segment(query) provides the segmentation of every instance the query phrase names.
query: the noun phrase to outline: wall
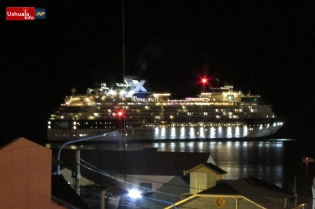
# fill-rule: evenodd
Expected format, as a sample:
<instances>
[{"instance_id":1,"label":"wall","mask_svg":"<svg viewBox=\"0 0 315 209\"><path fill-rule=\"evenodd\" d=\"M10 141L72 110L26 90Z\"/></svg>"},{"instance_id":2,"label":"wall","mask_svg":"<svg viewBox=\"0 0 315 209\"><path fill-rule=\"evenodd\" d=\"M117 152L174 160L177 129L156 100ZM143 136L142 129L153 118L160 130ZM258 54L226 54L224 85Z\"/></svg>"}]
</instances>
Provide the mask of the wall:
<instances>
[{"instance_id":1,"label":"wall","mask_svg":"<svg viewBox=\"0 0 315 209\"><path fill-rule=\"evenodd\" d=\"M195 194L199 192L214 186L216 185L216 174L213 172L209 172L209 170L206 172L199 171L197 172L191 172L190 175L190 192L191 194Z\"/></svg>"},{"instance_id":2,"label":"wall","mask_svg":"<svg viewBox=\"0 0 315 209\"><path fill-rule=\"evenodd\" d=\"M51 201L51 150L30 141L24 138L19 138L1 149L0 152L0 208L11 209L19 209L26 208L31 209L46 208L44 209L53 208L63 208L61 207L54 207L57 205Z\"/></svg>"}]
</instances>

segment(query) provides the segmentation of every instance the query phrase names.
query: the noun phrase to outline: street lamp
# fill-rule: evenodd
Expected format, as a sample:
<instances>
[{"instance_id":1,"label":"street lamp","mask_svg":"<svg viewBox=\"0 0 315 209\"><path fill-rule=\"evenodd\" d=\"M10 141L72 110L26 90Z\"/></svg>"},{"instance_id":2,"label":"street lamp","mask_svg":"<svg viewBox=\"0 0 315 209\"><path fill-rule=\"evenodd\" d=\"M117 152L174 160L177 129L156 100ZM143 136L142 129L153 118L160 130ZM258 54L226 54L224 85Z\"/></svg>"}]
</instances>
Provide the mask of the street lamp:
<instances>
[{"instance_id":1,"label":"street lamp","mask_svg":"<svg viewBox=\"0 0 315 209\"><path fill-rule=\"evenodd\" d=\"M131 198L138 199L136 198L141 198L150 200L163 203L172 205L175 208L173 209L177 209L176 205L174 203L167 201L163 200L150 197L148 197L141 195L139 191L135 190L131 190L131 192L130 190L128 194Z\"/></svg>"},{"instance_id":2,"label":"street lamp","mask_svg":"<svg viewBox=\"0 0 315 209\"><path fill-rule=\"evenodd\" d=\"M62 149L67 145L70 144L78 142L90 140L95 138L102 137L106 135L106 133L103 133L103 134L90 137L86 138L83 138L75 140L69 141L63 144L60 148L58 152L58 158L57 156L58 162L60 161L60 157ZM57 168L57 174L60 175L60 166L58 163Z\"/></svg>"}]
</instances>

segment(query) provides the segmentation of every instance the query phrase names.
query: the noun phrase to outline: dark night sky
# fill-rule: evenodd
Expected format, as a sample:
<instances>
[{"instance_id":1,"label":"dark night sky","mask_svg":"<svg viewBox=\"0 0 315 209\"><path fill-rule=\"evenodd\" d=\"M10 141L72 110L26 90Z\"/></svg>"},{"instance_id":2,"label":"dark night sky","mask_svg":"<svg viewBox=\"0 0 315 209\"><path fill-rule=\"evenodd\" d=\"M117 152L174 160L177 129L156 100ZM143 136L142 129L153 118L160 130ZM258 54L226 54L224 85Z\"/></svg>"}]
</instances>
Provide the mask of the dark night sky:
<instances>
[{"instance_id":1,"label":"dark night sky","mask_svg":"<svg viewBox=\"0 0 315 209\"><path fill-rule=\"evenodd\" d=\"M199 78L206 70L209 76L234 84L235 89L262 95L267 104L272 104L275 112L278 116L289 118L287 124L283 131L284 137L307 139L314 139L314 127L315 121L314 80L315 5L314 1L234 1L158 0L125 0L125 41L126 75L139 75L145 77L151 84L154 90L171 92L174 97L194 96L200 91ZM4 141L13 139L18 136L23 136L39 143L45 142L47 118L62 103L65 96L71 94L70 88L75 87L78 93L83 92L95 82L106 82L110 84L122 81L122 24L121 1L107 1L101 0L89 1L75 0L33 1L12 1L6 0L1 2L3 14L0 26L1 53L0 64L0 79L2 88L0 133ZM39 8L46 8L47 19L30 22L5 21L5 10L6 6L33 6Z\"/></svg>"}]
</instances>

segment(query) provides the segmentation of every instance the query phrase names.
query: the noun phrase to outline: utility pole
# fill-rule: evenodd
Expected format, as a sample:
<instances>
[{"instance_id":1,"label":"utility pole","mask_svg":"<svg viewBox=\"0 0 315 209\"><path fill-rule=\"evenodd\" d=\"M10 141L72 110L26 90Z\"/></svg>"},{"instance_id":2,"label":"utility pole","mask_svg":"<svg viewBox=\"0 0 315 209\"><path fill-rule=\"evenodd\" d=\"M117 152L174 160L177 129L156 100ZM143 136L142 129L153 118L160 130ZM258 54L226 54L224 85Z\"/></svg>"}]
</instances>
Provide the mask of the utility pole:
<instances>
[{"instance_id":1,"label":"utility pole","mask_svg":"<svg viewBox=\"0 0 315 209\"><path fill-rule=\"evenodd\" d=\"M81 176L80 169L80 150L76 150L75 152L75 156L76 170L76 174L75 178L76 176L75 183L75 189L78 195L80 196L80 180Z\"/></svg>"},{"instance_id":2,"label":"utility pole","mask_svg":"<svg viewBox=\"0 0 315 209\"><path fill-rule=\"evenodd\" d=\"M101 187L101 209L105 209L105 198L106 188L105 187Z\"/></svg>"}]
</instances>

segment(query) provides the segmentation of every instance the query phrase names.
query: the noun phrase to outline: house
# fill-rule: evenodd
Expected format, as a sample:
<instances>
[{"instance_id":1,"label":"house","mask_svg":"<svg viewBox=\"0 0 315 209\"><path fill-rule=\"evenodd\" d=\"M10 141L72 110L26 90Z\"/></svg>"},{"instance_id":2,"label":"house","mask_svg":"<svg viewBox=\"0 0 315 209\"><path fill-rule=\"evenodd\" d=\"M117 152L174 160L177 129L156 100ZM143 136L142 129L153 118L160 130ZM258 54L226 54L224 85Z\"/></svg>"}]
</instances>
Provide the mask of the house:
<instances>
[{"instance_id":1,"label":"house","mask_svg":"<svg viewBox=\"0 0 315 209\"><path fill-rule=\"evenodd\" d=\"M58 195L58 193L67 187L60 188L59 186L56 190L52 197L52 186L51 188L52 180L51 169L52 161L52 151L25 138L18 138L0 149L0 179L1 183L0 192L0 208L12 209L23 208L36 209L40 208L51 209L63 209L76 208L89 209L82 201L80 205L76 203L80 198L68 184L69 194L73 192L71 197L76 200L72 202L62 198L56 198L54 195Z\"/></svg>"},{"instance_id":2,"label":"house","mask_svg":"<svg viewBox=\"0 0 315 209\"><path fill-rule=\"evenodd\" d=\"M216 185L219 180L220 182L223 178L224 174L228 173L227 172L218 167L211 163L207 163L205 164L201 164L191 169L184 171L184 175L190 174L190 194L195 194L204 190L208 188L210 188Z\"/></svg>"},{"instance_id":3,"label":"house","mask_svg":"<svg viewBox=\"0 0 315 209\"><path fill-rule=\"evenodd\" d=\"M297 204L297 196L294 194L278 187L263 180L253 177L244 178L235 180L226 180L218 182L215 186L194 194L176 203L175 203L177 208L228 208L249 209L270 208L274 209L293 208L302 208L302 206ZM170 209L173 207L165 207L165 209Z\"/></svg>"},{"instance_id":4,"label":"house","mask_svg":"<svg viewBox=\"0 0 315 209\"><path fill-rule=\"evenodd\" d=\"M157 199L162 200L166 200L169 205L177 202L175 197L174 199L174 194L179 195L181 199L187 198L186 197L204 190L206 188L212 187L216 185L220 181L224 178L224 176L227 172L214 165L212 160L212 163L203 163L195 166L191 169L184 171L184 176L177 176L175 177L156 192L148 195L148 197ZM176 185L181 188L178 191L170 193L171 190L168 185ZM155 204L154 206L150 205L151 209L156 209L163 208L164 202L160 204ZM181 180L185 180L186 184L180 181ZM148 203L143 205L149 205Z\"/></svg>"},{"instance_id":5,"label":"house","mask_svg":"<svg viewBox=\"0 0 315 209\"><path fill-rule=\"evenodd\" d=\"M199 164L206 164L214 161L209 153L198 153L176 152L158 152L157 149L145 148L146 149L136 151L110 150L97 150L81 149L81 161L80 176L88 179L98 185L104 185L106 188L106 192L111 193L112 190L116 190L123 187L126 190L137 189L148 196L151 195L163 199L176 202L182 199L181 194L185 193L189 193L189 178L183 176L183 171L193 167ZM66 167L75 172L75 150L63 149L61 156L61 160L65 161ZM64 175L67 180L72 182L71 178L69 171L68 176ZM165 196L161 191L166 190L169 195ZM140 204L138 199L137 204ZM121 196L124 200L125 197Z\"/></svg>"}]
</instances>

